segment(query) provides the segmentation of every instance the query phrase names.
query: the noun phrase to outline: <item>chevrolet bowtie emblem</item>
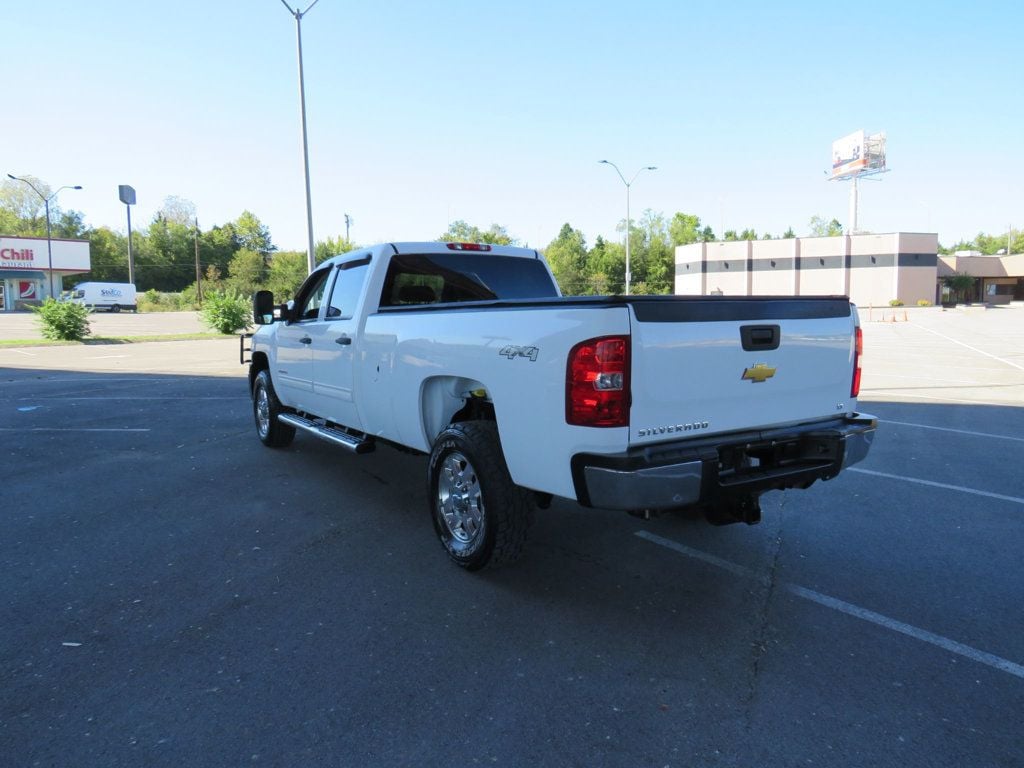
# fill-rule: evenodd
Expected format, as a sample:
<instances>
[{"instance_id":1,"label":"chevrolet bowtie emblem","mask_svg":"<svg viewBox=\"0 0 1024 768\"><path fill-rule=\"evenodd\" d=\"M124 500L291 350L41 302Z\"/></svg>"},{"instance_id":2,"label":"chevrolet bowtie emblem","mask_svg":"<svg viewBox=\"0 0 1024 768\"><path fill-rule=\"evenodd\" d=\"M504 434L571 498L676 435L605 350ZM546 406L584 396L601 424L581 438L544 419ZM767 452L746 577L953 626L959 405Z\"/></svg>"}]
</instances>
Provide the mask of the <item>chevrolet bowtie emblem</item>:
<instances>
[{"instance_id":1,"label":"chevrolet bowtie emblem","mask_svg":"<svg viewBox=\"0 0 1024 768\"><path fill-rule=\"evenodd\" d=\"M767 364L759 363L753 366L744 370L742 377L743 380L749 380L755 383L762 383L776 374L776 368L769 367Z\"/></svg>"}]
</instances>

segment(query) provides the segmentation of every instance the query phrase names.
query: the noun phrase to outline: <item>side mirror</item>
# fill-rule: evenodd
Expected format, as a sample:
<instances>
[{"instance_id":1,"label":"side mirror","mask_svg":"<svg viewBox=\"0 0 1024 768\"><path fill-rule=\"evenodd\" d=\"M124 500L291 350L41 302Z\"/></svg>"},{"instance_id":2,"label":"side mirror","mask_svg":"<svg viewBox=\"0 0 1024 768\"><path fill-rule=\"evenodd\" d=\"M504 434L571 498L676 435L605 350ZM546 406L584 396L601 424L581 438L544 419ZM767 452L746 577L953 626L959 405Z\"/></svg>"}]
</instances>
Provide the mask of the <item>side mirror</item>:
<instances>
[{"instance_id":1,"label":"side mirror","mask_svg":"<svg viewBox=\"0 0 1024 768\"><path fill-rule=\"evenodd\" d=\"M274 312L275 308L272 291L260 290L255 293L253 297L253 316L254 322L258 325L271 324L274 320Z\"/></svg>"}]
</instances>

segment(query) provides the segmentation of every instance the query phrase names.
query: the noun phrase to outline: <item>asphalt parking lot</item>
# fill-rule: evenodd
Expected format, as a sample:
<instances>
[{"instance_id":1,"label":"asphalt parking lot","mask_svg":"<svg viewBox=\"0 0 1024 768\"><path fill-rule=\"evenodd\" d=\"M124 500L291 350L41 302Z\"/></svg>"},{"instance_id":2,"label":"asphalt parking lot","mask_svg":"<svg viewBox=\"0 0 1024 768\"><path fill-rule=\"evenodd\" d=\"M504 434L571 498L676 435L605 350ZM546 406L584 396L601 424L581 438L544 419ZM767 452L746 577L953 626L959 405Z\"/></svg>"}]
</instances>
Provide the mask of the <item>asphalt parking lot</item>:
<instances>
[{"instance_id":1,"label":"asphalt parking lot","mask_svg":"<svg viewBox=\"0 0 1024 768\"><path fill-rule=\"evenodd\" d=\"M862 408L882 419L867 461L809 491L765 495L763 524L720 528L673 515L646 521L560 502L538 516L524 557L515 567L473 575L450 565L432 531L425 494L426 459L385 449L359 458L301 434L288 450L266 449L255 436L237 342L217 339L100 346L0 348L0 605L0 766L432 765L637 766L1024 766L1024 482L1024 307L983 310L876 311L866 323Z\"/></svg>"}]
</instances>

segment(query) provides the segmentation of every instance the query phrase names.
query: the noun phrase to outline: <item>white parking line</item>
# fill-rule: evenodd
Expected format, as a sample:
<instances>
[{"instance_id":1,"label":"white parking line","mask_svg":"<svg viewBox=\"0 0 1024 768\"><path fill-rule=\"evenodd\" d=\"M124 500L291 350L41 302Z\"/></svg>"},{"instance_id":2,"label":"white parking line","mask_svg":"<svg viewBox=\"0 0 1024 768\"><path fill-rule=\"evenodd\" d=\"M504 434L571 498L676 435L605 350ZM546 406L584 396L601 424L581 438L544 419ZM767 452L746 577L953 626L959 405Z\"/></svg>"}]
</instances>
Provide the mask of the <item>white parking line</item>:
<instances>
[{"instance_id":1,"label":"white parking line","mask_svg":"<svg viewBox=\"0 0 1024 768\"><path fill-rule=\"evenodd\" d=\"M1020 370L1024 370L1024 366L1018 364L992 354L986 352L926 327L915 324L911 324L915 327L928 332L980 354Z\"/></svg>"},{"instance_id":2,"label":"white parking line","mask_svg":"<svg viewBox=\"0 0 1024 768\"><path fill-rule=\"evenodd\" d=\"M928 631L798 585L782 582L776 586L791 594L884 628L900 633L958 655L1024 679L1024 666ZM641 529L635 535L650 542L717 567L739 576L764 582L765 578L752 569L686 546Z\"/></svg>"},{"instance_id":3,"label":"white parking line","mask_svg":"<svg viewBox=\"0 0 1024 768\"><path fill-rule=\"evenodd\" d=\"M1018 406L1019 402L1012 400L997 401L993 400L960 399L944 396L933 396L918 394L911 394L904 391L869 388L861 389L862 394L861 401L870 401L872 397L884 395L909 399L920 399L950 404L986 405L997 406ZM975 389L985 389L984 385L976 385ZM862 393L870 393L870 397L864 398ZM1024 389L1024 383L1012 386L1020 386ZM959 389L970 388L972 387L959 387Z\"/></svg>"},{"instance_id":4,"label":"white parking line","mask_svg":"<svg viewBox=\"0 0 1024 768\"><path fill-rule=\"evenodd\" d=\"M0 432L119 432L147 432L152 431L148 428L45 428L41 427L33 428L8 428L0 427Z\"/></svg>"},{"instance_id":5,"label":"white parking line","mask_svg":"<svg viewBox=\"0 0 1024 768\"><path fill-rule=\"evenodd\" d=\"M885 423L918 428L934 430L987 438L998 439L1020 442L1024 442L1024 438L965 430L941 427L883 419L879 419L880 423Z\"/></svg>"},{"instance_id":6,"label":"white parking line","mask_svg":"<svg viewBox=\"0 0 1024 768\"><path fill-rule=\"evenodd\" d=\"M1024 498L1005 495L959 486L886 473L854 467L850 467L845 471L860 473L928 486L996 499L1024 505Z\"/></svg>"},{"instance_id":7,"label":"white parking line","mask_svg":"<svg viewBox=\"0 0 1024 768\"><path fill-rule=\"evenodd\" d=\"M223 400L250 399L246 395L224 396L195 396L189 395L185 396L179 395L167 396L48 396L42 396L17 398L21 400L60 401L148 401L181 400L186 399L190 401L201 400Z\"/></svg>"}]
</instances>

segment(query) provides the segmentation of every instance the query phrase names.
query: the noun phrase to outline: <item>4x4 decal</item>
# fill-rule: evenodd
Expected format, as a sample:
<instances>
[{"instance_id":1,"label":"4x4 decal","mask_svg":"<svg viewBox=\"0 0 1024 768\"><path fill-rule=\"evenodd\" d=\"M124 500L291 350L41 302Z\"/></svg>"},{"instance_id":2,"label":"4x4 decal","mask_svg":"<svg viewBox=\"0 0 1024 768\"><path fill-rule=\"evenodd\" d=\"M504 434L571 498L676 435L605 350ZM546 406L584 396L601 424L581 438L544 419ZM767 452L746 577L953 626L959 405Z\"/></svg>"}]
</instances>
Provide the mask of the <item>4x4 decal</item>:
<instances>
[{"instance_id":1,"label":"4x4 decal","mask_svg":"<svg viewBox=\"0 0 1024 768\"><path fill-rule=\"evenodd\" d=\"M517 357L527 358L532 362L536 362L539 354L539 348L535 346L521 346L507 345L499 350L499 355L506 357L511 360Z\"/></svg>"}]
</instances>

